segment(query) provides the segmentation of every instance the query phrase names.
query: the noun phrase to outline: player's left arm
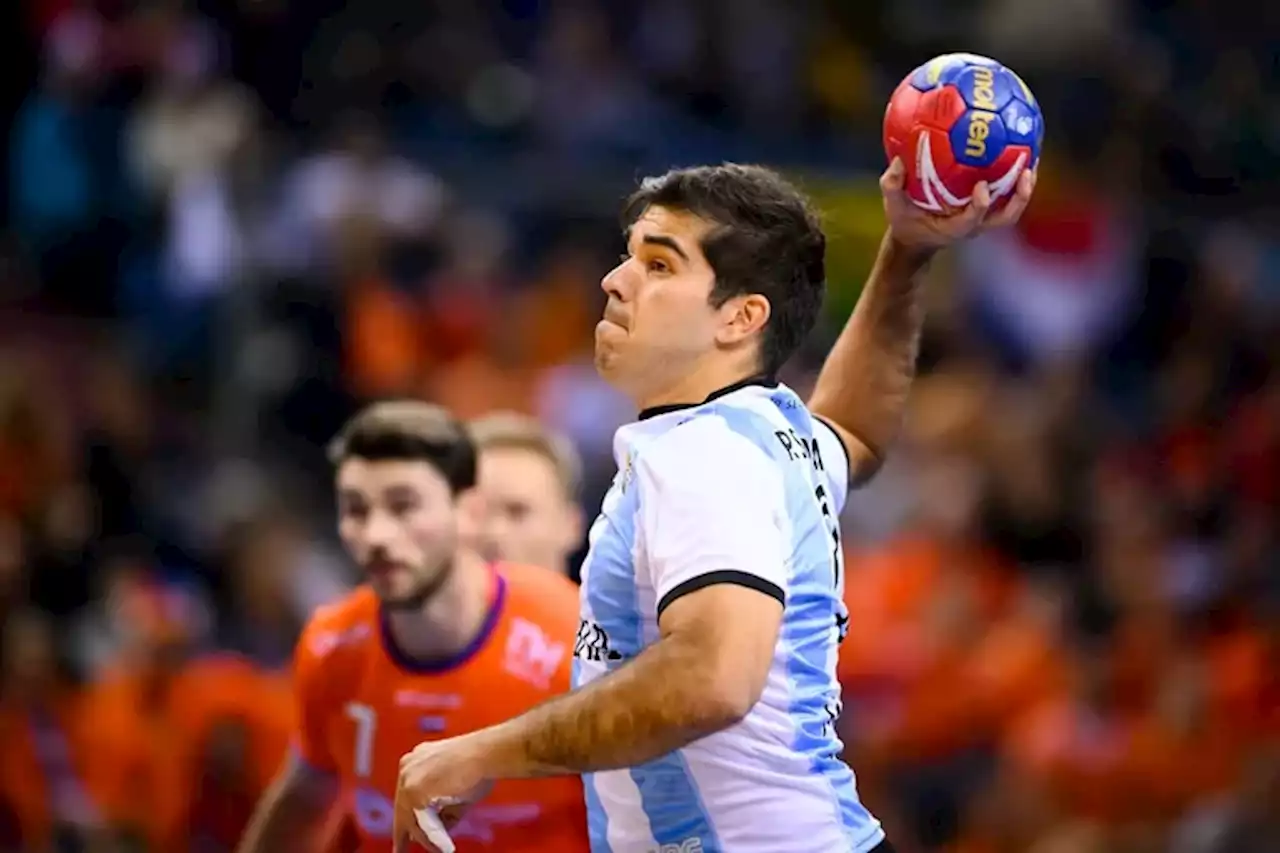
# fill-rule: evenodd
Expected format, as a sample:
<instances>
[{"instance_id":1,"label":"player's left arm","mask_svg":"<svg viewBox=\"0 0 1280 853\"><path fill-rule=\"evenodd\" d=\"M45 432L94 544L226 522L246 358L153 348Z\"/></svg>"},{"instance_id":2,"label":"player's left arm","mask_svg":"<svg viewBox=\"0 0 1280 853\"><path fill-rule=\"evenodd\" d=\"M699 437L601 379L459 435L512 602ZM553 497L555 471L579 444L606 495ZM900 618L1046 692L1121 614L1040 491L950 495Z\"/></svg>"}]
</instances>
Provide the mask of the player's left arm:
<instances>
[{"instance_id":1,"label":"player's left arm","mask_svg":"<svg viewBox=\"0 0 1280 853\"><path fill-rule=\"evenodd\" d=\"M933 215L915 206L904 193L904 171L899 160L880 178L888 225L875 262L856 307L824 363L808 404L812 412L829 425L843 442L849 458L849 484L855 486L867 481L879 468L897 432L914 376L925 314L920 274L936 251L980 231L1010 224L1021 215L1034 189L1034 173L1026 171L1020 179L1016 196L1001 210L990 214L990 195L984 190L975 190L971 206L951 216Z\"/></svg>"},{"instance_id":2,"label":"player's left arm","mask_svg":"<svg viewBox=\"0 0 1280 853\"><path fill-rule=\"evenodd\" d=\"M779 469L758 446L712 417L678 427L668 446L654 448L635 464L642 511L638 521L657 602L659 638L630 662L577 691L551 701L483 735L490 778L518 778L599 771L643 764L740 721L759 700L768 676L782 620L787 552L783 529L783 486Z\"/></svg>"}]
</instances>

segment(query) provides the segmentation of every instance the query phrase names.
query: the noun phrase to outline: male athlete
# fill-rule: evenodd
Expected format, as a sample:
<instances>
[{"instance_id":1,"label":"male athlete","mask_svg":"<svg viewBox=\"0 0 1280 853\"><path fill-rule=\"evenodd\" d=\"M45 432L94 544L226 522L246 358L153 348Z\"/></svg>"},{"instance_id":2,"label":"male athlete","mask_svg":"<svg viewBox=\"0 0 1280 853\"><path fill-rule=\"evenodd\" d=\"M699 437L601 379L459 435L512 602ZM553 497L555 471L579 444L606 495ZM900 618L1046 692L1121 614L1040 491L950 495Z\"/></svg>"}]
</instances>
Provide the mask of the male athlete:
<instances>
[{"instance_id":1,"label":"male athlete","mask_svg":"<svg viewBox=\"0 0 1280 853\"><path fill-rule=\"evenodd\" d=\"M565 574L569 556L579 547L583 530L582 511L577 501L582 477L582 464L570 440L545 428L536 419L510 412L497 412L471 422L470 429L479 453L477 483L486 510L482 529L476 532L476 547L490 558L549 568Z\"/></svg>"},{"instance_id":2,"label":"male athlete","mask_svg":"<svg viewBox=\"0 0 1280 853\"><path fill-rule=\"evenodd\" d=\"M840 694L834 666L844 623L842 560L837 521L847 488L874 473L896 430L913 374L923 313L916 276L935 250L985 228L1014 222L1030 199L1035 176L1024 174L1009 208L990 216L989 188L979 187L970 208L951 216L932 216L912 206L903 191L903 166L897 161L881 179L889 227L860 302L827 361L808 406L773 377L813 328L824 291L825 234L802 196L779 176L763 168L729 165L678 170L644 182L625 208L627 254L601 283L609 299L596 333L596 366L642 408L639 421L620 429L614 441L619 473L589 534L572 692L492 729L422 745L402 759L396 809L397 848L414 841L432 848L414 820L419 809L437 807L445 820L494 781L584 773L592 851L599 853L857 853L890 849L880 825L859 802L834 729Z\"/></svg>"},{"instance_id":3,"label":"male athlete","mask_svg":"<svg viewBox=\"0 0 1280 853\"><path fill-rule=\"evenodd\" d=\"M293 757L260 804L241 845L241 853L282 853L312 849L339 800L360 839L360 851L384 853L391 846L394 796L400 755L425 738L444 738L494 725L568 689L571 651L577 624L577 588L560 572L508 564L493 566L458 543L459 525L483 512L476 489L476 449L465 427L437 406L407 401L374 404L353 417L329 450L336 469L339 531L345 547L365 571L369 584L315 615L299 640L294 673L298 718ZM461 851L584 853L588 849L581 782L569 779L503 782L453 830Z\"/></svg>"}]
</instances>

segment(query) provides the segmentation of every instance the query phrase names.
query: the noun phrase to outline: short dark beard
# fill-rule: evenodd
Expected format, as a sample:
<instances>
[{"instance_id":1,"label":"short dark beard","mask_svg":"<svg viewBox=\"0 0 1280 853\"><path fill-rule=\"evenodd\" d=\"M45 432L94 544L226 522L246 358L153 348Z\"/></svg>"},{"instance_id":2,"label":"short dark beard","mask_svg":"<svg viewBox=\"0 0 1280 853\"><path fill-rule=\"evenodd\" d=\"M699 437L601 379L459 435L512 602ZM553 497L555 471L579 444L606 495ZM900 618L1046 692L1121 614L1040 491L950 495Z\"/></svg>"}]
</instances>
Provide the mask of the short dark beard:
<instances>
[{"instance_id":1,"label":"short dark beard","mask_svg":"<svg viewBox=\"0 0 1280 853\"><path fill-rule=\"evenodd\" d=\"M455 571L456 565L456 557L450 556L443 564L432 579L408 595L394 599L384 599L381 603L382 608L388 612L411 612L420 610L433 598L438 594Z\"/></svg>"}]
</instances>

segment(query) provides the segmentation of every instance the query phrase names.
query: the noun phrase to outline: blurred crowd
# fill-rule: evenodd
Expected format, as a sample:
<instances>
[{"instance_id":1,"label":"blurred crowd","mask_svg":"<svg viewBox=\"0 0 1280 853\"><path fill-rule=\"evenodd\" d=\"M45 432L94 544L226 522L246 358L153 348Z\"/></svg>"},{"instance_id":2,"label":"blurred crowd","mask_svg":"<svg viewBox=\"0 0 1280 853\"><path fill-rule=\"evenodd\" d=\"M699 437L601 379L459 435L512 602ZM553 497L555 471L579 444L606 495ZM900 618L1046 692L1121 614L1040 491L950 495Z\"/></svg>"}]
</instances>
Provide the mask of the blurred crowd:
<instances>
[{"instance_id":1,"label":"blurred crowd","mask_svg":"<svg viewBox=\"0 0 1280 853\"><path fill-rule=\"evenodd\" d=\"M1222 0L945 0L651 0L640 5L554 0L395 3L389 0L29 0L6 4L3 37L18 69L6 77L8 192L0 249L0 850L227 850L286 745L291 644L310 613L358 580L334 548L324 443L359 402L396 393L431 398L470 418L498 408L532 413L573 440L584 458L587 513L612 477L611 434L633 411L594 375L589 354L601 275L620 248L614 206L638 175L699 161L758 160L793 171L829 213L833 269L827 321L784 378L803 389L855 297L878 231L879 111L898 79L934 53L967 48L1012 64L1037 92L1050 126L1036 200L1017 230L983 237L935 265L921 374L899 448L877 481L851 498L846 515L851 633L842 654L844 738L864 796L903 853L1273 853L1280 850L1280 213L1279 7Z\"/></svg>"}]
</instances>

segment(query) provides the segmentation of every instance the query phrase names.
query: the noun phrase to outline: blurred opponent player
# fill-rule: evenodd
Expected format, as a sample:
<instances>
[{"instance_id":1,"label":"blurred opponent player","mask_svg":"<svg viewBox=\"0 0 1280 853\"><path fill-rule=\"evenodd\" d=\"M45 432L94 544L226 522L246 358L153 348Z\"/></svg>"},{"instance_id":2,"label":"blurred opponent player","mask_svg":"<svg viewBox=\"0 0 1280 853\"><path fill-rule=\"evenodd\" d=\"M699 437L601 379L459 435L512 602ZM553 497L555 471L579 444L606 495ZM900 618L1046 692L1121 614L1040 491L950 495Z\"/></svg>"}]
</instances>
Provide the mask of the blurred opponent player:
<instances>
[{"instance_id":1,"label":"blurred opponent player","mask_svg":"<svg viewBox=\"0 0 1280 853\"><path fill-rule=\"evenodd\" d=\"M581 625L575 649L575 691L494 728L420 746L402 762L396 807L396 848L429 843L416 822L418 809L475 796L495 780L584 773L592 849L598 853L862 853L890 848L880 824L860 803L835 730L840 691L835 672L837 647L847 622L838 517L848 485L870 477L892 441L913 376L923 311L916 275L935 250L980 229L1013 221L1029 201L1035 177L1024 172L1012 204L990 217L990 189L980 184L969 208L949 216L930 216L905 198L903 164L897 160L881 179L889 228L859 304L817 379L810 406L775 379L778 371L814 329L825 287L825 233L804 197L781 177L764 168L732 165L683 169L644 182L625 208L627 252L601 284L609 300L596 331L596 364L602 375L636 401L641 419L618 430L614 445L620 471L590 532L582 582Z\"/></svg>"},{"instance_id":2,"label":"blurred opponent player","mask_svg":"<svg viewBox=\"0 0 1280 853\"><path fill-rule=\"evenodd\" d=\"M582 464L572 443L565 437L550 431L534 418L510 412L497 412L471 422L470 429L479 454L477 484L484 501L484 524L478 535L477 547L492 559L544 567L566 573L568 558L580 544L583 531L582 511L577 501L582 479Z\"/></svg>"},{"instance_id":3,"label":"blurred opponent player","mask_svg":"<svg viewBox=\"0 0 1280 853\"><path fill-rule=\"evenodd\" d=\"M353 417L329 448L336 472L339 531L345 547L365 571L369 582L342 601L318 611L299 640L295 668L298 723L293 756L259 806L239 849L244 853L279 853L312 849L340 794L365 852L390 848L394 793L400 755L424 738L448 737L496 724L568 689L571 650L577 622L577 589L562 573L510 564L492 566L459 543L458 531L464 515L473 523L482 499L475 490L476 449L464 426L442 409L420 402L376 403ZM581 782L568 778L541 782L518 781L500 786L454 830L460 851L583 851L587 849Z\"/></svg>"}]
</instances>

